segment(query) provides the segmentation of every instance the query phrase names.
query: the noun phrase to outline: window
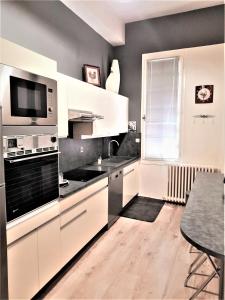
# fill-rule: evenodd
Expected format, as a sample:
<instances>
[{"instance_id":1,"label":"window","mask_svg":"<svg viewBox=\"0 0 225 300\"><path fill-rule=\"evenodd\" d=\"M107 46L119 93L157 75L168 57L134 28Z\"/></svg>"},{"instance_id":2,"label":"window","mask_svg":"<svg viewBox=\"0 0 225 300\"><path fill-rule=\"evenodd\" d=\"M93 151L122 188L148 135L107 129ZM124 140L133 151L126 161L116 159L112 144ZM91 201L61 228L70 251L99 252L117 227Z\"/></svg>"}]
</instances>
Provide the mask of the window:
<instances>
[{"instance_id":1,"label":"window","mask_svg":"<svg viewBox=\"0 0 225 300\"><path fill-rule=\"evenodd\" d=\"M169 58L155 59L146 61L145 107L144 130L144 159L173 160L177 160L179 157L179 122L180 118L179 114L180 110L179 91L179 57L171 57Z\"/></svg>"}]
</instances>

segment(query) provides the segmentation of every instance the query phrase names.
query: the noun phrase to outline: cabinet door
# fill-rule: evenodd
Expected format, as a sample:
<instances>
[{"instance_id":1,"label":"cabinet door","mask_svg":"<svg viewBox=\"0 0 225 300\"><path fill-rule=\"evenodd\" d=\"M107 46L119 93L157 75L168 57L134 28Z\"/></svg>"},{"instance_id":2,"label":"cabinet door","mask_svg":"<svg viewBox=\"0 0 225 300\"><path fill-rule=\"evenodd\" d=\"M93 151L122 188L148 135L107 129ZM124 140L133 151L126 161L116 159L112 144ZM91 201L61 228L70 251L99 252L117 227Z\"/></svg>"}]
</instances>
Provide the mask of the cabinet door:
<instances>
[{"instance_id":1,"label":"cabinet door","mask_svg":"<svg viewBox=\"0 0 225 300\"><path fill-rule=\"evenodd\" d=\"M96 114L104 116L104 119L94 121L93 128L93 132L92 137L99 137L116 135L122 132L127 132L128 124L128 98L106 90L81 81L70 77L69 76L67 81L68 97L68 107L71 109L91 111ZM90 138L92 136L86 136L86 138ZM85 139L85 136L81 137Z\"/></svg>"},{"instance_id":2,"label":"cabinet door","mask_svg":"<svg viewBox=\"0 0 225 300\"><path fill-rule=\"evenodd\" d=\"M37 236L37 232L35 229L34 231L21 238L8 246L8 271L9 293L9 299L30 299L37 293L39 289L38 266L38 255Z\"/></svg>"},{"instance_id":3,"label":"cabinet door","mask_svg":"<svg viewBox=\"0 0 225 300\"><path fill-rule=\"evenodd\" d=\"M1 63L21 69L32 73L44 76L55 79L57 70L57 62L49 58L21 46L5 39L0 38L1 48L0 63Z\"/></svg>"},{"instance_id":4,"label":"cabinet door","mask_svg":"<svg viewBox=\"0 0 225 300\"><path fill-rule=\"evenodd\" d=\"M38 245L39 267L39 273L40 289L59 271L62 266L61 259L61 252L60 229L60 217L57 217L43 225L37 229L38 239Z\"/></svg>"},{"instance_id":5,"label":"cabinet door","mask_svg":"<svg viewBox=\"0 0 225 300\"><path fill-rule=\"evenodd\" d=\"M57 76L57 88L58 94L57 92L58 106L58 135L60 138L67 137L68 135L68 76L58 73Z\"/></svg>"},{"instance_id":6,"label":"cabinet door","mask_svg":"<svg viewBox=\"0 0 225 300\"><path fill-rule=\"evenodd\" d=\"M86 234L86 230L89 221L87 217L87 208L86 201L77 206L75 206L69 209L61 215L61 238L62 256L62 260L63 264L67 263L81 248L85 245L87 240Z\"/></svg>"},{"instance_id":7,"label":"cabinet door","mask_svg":"<svg viewBox=\"0 0 225 300\"><path fill-rule=\"evenodd\" d=\"M128 98L120 96L117 100L118 103L117 104L118 109L117 110L117 121L118 131L119 133L123 133L128 132L128 102L129 102Z\"/></svg>"},{"instance_id":8,"label":"cabinet door","mask_svg":"<svg viewBox=\"0 0 225 300\"><path fill-rule=\"evenodd\" d=\"M101 190L88 199L88 204L87 202L88 208L88 217L89 223L87 228L87 232L86 234L88 238L88 240L91 240L108 222L108 187L106 187Z\"/></svg>"},{"instance_id":9,"label":"cabinet door","mask_svg":"<svg viewBox=\"0 0 225 300\"><path fill-rule=\"evenodd\" d=\"M138 194L139 190L139 186L138 181L139 181L138 174L138 164L136 163L134 164L133 164L124 169L123 184L123 207L135 196Z\"/></svg>"},{"instance_id":10,"label":"cabinet door","mask_svg":"<svg viewBox=\"0 0 225 300\"><path fill-rule=\"evenodd\" d=\"M89 242L108 222L108 189L109 188L105 187L95 192L87 198L85 198L71 208L66 210L61 217L61 231L62 253L63 261L64 265L67 262Z\"/></svg>"}]
</instances>

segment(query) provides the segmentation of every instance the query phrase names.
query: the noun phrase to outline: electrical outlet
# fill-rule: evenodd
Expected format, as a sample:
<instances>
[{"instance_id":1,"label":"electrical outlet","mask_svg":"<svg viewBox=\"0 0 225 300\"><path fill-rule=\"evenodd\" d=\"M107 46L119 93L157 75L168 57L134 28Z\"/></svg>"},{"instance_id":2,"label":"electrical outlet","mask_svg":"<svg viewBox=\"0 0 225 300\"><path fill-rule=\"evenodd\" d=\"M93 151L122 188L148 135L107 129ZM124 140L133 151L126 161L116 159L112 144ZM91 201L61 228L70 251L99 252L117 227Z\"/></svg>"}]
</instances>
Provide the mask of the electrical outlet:
<instances>
[{"instance_id":1,"label":"electrical outlet","mask_svg":"<svg viewBox=\"0 0 225 300\"><path fill-rule=\"evenodd\" d=\"M135 141L136 143L140 143L140 138L136 138Z\"/></svg>"},{"instance_id":2,"label":"electrical outlet","mask_svg":"<svg viewBox=\"0 0 225 300\"><path fill-rule=\"evenodd\" d=\"M82 145L80 148L80 153L83 153L84 151L84 149Z\"/></svg>"}]
</instances>

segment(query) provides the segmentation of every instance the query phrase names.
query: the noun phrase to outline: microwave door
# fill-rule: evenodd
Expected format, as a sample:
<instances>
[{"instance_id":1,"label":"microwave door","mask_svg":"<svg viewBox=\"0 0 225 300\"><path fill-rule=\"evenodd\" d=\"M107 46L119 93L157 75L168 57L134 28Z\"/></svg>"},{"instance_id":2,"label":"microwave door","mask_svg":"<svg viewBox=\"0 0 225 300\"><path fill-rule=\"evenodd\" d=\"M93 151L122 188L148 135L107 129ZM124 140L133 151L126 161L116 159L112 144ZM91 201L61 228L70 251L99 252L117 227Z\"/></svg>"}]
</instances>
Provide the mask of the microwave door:
<instances>
[{"instance_id":1,"label":"microwave door","mask_svg":"<svg viewBox=\"0 0 225 300\"><path fill-rule=\"evenodd\" d=\"M57 126L57 84L56 80L35 74L34 74L8 66L0 64L0 80L2 88L1 91L2 97L3 121L3 125L28 126Z\"/></svg>"}]
</instances>

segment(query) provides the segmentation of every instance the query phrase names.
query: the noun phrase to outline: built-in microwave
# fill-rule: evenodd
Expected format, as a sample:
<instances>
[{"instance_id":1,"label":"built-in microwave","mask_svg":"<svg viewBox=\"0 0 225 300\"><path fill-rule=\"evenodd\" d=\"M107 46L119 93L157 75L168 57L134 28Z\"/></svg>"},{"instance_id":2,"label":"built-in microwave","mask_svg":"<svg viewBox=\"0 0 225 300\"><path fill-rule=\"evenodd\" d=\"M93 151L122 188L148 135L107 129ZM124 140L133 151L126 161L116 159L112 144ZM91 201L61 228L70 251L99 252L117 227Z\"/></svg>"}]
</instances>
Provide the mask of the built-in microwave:
<instances>
[{"instance_id":1,"label":"built-in microwave","mask_svg":"<svg viewBox=\"0 0 225 300\"><path fill-rule=\"evenodd\" d=\"M3 125L53 125L51 126L57 125L57 83L55 80L15 68L6 65L0 64L1 99L2 103L2 121Z\"/></svg>"}]
</instances>

